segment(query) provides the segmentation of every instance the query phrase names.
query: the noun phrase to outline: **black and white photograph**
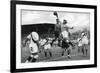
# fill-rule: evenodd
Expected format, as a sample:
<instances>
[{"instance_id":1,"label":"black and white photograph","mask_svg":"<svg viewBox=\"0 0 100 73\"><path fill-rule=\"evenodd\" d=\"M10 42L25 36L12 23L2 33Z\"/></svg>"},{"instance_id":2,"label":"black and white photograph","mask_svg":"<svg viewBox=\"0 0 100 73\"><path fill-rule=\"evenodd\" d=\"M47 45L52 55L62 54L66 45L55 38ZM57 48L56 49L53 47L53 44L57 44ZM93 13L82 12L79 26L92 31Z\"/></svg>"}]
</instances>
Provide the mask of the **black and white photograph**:
<instances>
[{"instance_id":1,"label":"black and white photograph","mask_svg":"<svg viewBox=\"0 0 100 73\"><path fill-rule=\"evenodd\" d=\"M58 61L62 61L79 60L89 60L90 58L90 14L88 13L77 12L57 11L44 11L26 10L21 10L22 17L21 32L21 61L22 63L26 63L30 62L32 63L37 62L41 62Z\"/></svg>"},{"instance_id":2,"label":"black and white photograph","mask_svg":"<svg viewBox=\"0 0 100 73\"><path fill-rule=\"evenodd\" d=\"M15 58L11 61L14 61L16 67L14 68L18 70L18 71L22 71L20 69L25 70L32 69L37 71L40 70L45 70L40 68L45 68L48 70L53 70L53 67L56 71L56 67L58 69L62 68L60 69L74 68L74 66L76 66L75 68L95 67L96 65L96 21L96 8L95 6L77 5L64 4L50 3L43 3L33 2L28 4L27 2L24 4L22 6L20 2L17 2L15 6L16 9L14 13L12 9L13 16L14 14L17 16L13 17L12 16L12 24L15 23L16 24L14 28L14 25L12 26L16 36L14 36L16 40L15 43L15 50L12 50L14 55L16 55L12 57ZM16 21L14 22L13 21L14 19Z\"/></svg>"}]
</instances>

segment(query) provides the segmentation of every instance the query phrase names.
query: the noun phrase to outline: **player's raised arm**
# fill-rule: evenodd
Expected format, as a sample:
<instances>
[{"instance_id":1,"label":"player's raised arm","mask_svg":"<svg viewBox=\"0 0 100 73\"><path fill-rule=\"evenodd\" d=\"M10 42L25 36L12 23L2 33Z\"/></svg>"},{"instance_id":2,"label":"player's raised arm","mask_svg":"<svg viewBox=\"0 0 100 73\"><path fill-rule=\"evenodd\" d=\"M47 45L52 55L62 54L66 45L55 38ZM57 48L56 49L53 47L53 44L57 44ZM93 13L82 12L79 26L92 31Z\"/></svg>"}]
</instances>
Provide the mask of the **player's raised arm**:
<instances>
[{"instance_id":1,"label":"player's raised arm","mask_svg":"<svg viewBox=\"0 0 100 73\"><path fill-rule=\"evenodd\" d=\"M25 39L23 47L24 45L24 48L29 40L30 42L31 35L29 34Z\"/></svg>"},{"instance_id":2,"label":"player's raised arm","mask_svg":"<svg viewBox=\"0 0 100 73\"><path fill-rule=\"evenodd\" d=\"M58 13L56 11L52 14L58 18L56 19L60 19L58 17Z\"/></svg>"},{"instance_id":3,"label":"player's raised arm","mask_svg":"<svg viewBox=\"0 0 100 73\"><path fill-rule=\"evenodd\" d=\"M56 22L57 24L61 24L61 22L58 16L58 13L56 11L52 14L57 17Z\"/></svg>"}]
</instances>

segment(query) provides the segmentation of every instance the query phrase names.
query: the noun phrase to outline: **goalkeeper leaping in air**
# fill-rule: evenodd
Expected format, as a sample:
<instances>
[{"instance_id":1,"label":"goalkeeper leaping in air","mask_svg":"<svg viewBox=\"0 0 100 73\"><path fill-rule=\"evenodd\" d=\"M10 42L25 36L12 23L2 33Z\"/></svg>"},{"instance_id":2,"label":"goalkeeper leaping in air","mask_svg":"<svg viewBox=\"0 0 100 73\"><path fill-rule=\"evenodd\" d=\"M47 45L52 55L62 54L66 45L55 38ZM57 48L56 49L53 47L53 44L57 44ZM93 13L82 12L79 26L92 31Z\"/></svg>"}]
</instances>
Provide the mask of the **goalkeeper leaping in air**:
<instances>
[{"instance_id":1,"label":"goalkeeper leaping in air","mask_svg":"<svg viewBox=\"0 0 100 73\"><path fill-rule=\"evenodd\" d=\"M61 36L64 42L65 40L66 42L67 43L72 46L73 46L73 45L70 40L69 37L69 33L70 35L69 29L73 29L73 27L70 27L66 24L68 23L66 19L63 19L63 22L61 22L58 16L58 14L59 13L55 12L52 14L57 17L56 21L55 30L55 39L53 41L57 40L57 38L59 43L60 43L59 37ZM63 47L63 42L62 45ZM59 45L60 44L58 44L58 45Z\"/></svg>"},{"instance_id":2,"label":"goalkeeper leaping in air","mask_svg":"<svg viewBox=\"0 0 100 73\"><path fill-rule=\"evenodd\" d=\"M54 32L55 36L55 40L54 41L58 39L60 35L61 35L63 39L65 39L69 41L69 33L70 35L69 29L73 29L73 27L70 27L66 24L68 23L67 20L63 19L63 22L61 22L58 16L58 14L59 13L55 12L52 14L57 17L56 21L55 30L55 34Z\"/></svg>"}]
</instances>

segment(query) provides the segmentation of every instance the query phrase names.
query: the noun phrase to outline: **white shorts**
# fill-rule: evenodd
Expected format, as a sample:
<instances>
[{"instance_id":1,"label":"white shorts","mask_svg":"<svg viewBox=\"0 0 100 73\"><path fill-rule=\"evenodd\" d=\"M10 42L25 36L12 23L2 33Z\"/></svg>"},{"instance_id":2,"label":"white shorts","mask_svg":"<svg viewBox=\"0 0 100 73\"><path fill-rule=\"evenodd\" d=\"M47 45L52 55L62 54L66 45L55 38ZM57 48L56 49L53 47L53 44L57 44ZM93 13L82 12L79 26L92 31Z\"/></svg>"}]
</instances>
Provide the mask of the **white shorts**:
<instances>
[{"instance_id":1,"label":"white shorts","mask_svg":"<svg viewBox=\"0 0 100 73\"><path fill-rule=\"evenodd\" d=\"M37 53L39 51L38 48L37 44L33 42L32 41L29 45L30 51L30 53Z\"/></svg>"},{"instance_id":2,"label":"white shorts","mask_svg":"<svg viewBox=\"0 0 100 73\"><path fill-rule=\"evenodd\" d=\"M39 57L38 53L33 53L32 52L31 57L38 58Z\"/></svg>"},{"instance_id":3,"label":"white shorts","mask_svg":"<svg viewBox=\"0 0 100 73\"><path fill-rule=\"evenodd\" d=\"M81 47L83 45L79 43L78 46Z\"/></svg>"},{"instance_id":4,"label":"white shorts","mask_svg":"<svg viewBox=\"0 0 100 73\"><path fill-rule=\"evenodd\" d=\"M88 44L89 42L89 40L87 38L83 38L82 41L83 44Z\"/></svg>"}]
</instances>

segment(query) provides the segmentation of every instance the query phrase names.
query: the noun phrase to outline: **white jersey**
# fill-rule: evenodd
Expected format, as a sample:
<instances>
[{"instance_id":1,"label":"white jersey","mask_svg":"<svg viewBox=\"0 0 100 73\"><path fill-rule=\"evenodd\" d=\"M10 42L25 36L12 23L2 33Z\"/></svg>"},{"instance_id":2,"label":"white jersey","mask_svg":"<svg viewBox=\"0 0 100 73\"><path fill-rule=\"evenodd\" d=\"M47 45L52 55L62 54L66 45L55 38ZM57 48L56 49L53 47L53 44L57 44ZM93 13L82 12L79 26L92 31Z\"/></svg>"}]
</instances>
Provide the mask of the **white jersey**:
<instances>
[{"instance_id":1,"label":"white jersey","mask_svg":"<svg viewBox=\"0 0 100 73\"><path fill-rule=\"evenodd\" d=\"M65 26L63 23L61 26L61 31L69 31L69 25L68 27L66 23Z\"/></svg>"},{"instance_id":2,"label":"white jersey","mask_svg":"<svg viewBox=\"0 0 100 73\"><path fill-rule=\"evenodd\" d=\"M31 53L38 53L39 50L38 49L37 43L34 43L31 39L31 43L29 44L30 52Z\"/></svg>"},{"instance_id":3,"label":"white jersey","mask_svg":"<svg viewBox=\"0 0 100 73\"><path fill-rule=\"evenodd\" d=\"M82 38L78 38L77 40L79 48L81 45L82 47L82 40L79 40Z\"/></svg>"},{"instance_id":4,"label":"white jersey","mask_svg":"<svg viewBox=\"0 0 100 73\"><path fill-rule=\"evenodd\" d=\"M62 37L65 38L69 38L69 33L66 31L62 31L64 32L61 32Z\"/></svg>"},{"instance_id":5,"label":"white jersey","mask_svg":"<svg viewBox=\"0 0 100 73\"><path fill-rule=\"evenodd\" d=\"M86 37L88 36L84 36L82 39L82 43L84 44L88 44L89 42L88 38Z\"/></svg>"},{"instance_id":6,"label":"white jersey","mask_svg":"<svg viewBox=\"0 0 100 73\"><path fill-rule=\"evenodd\" d=\"M88 44L89 42L88 38L87 38L87 36L84 36L84 37L78 39L78 46L82 46L83 44ZM81 40L80 39L81 39ZM80 41L79 41L80 40Z\"/></svg>"},{"instance_id":7,"label":"white jersey","mask_svg":"<svg viewBox=\"0 0 100 73\"><path fill-rule=\"evenodd\" d=\"M30 53L38 53L39 50L38 49L37 43L34 42L34 41L38 41L39 40L39 36L38 33L35 32L33 32L27 36L27 38L30 39L29 48L30 48ZM35 40L33 41L33 40Z\"/></svg>"},{"instance_id":8,"label":"white jersey","mask_svg":"<svg viewBox=\"0 0 100 73\"><path fill-rule=\"evenodd\" d=\"M43 49L50 49L51 47L51 45L50 44L52 39L50 39L47 41L46 39L42 39L40 42L41 45L44 45L43 47L45 48Z\"/></svg>"},{"instance_id":9,"label":"white jersey","mask_svg":"<svg viewBox=\"0 0 100 73\"><path fill-rule=\"evenodd\" d=\"M47 41L46 39L41 39L39 42L41 46L45 44Z\"/></svg>"},{"instance_id":10,"label":"white jersey","mask_svg":"<svg viewBox=\"0 0 100 73\"><path fill-rule=\"evenodd\" d=\"M46 44L45 46L44 44L44 49L51 49L51 45L50 44Z\"/></svg>"}]
</instances>

